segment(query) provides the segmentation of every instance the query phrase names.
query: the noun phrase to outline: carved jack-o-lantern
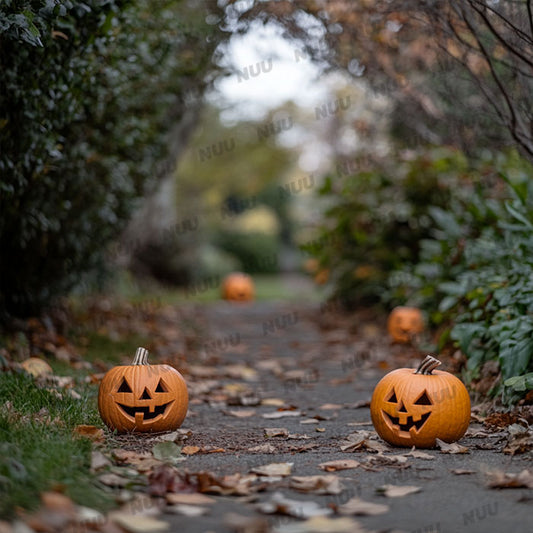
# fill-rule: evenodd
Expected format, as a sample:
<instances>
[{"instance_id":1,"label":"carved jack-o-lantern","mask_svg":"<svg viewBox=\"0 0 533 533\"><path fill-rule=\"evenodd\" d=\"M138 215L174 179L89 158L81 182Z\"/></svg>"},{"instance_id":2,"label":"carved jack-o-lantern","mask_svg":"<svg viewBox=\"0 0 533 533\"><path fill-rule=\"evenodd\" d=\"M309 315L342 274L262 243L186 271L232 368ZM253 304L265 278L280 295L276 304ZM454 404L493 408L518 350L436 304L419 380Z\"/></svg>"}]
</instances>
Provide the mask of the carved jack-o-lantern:
<instances>
[{"instance_id":1,"label":"carved jack-o-lantern","mask_svg":"<svg viewBox=\"0 0 533 533\"><path fill-rule=\"evenodd\" d=\"M255 291L252 279L249 275L238 272L227 275L222 284L222 295L224 299L232 301L248 301L253 300Z\"/></svg>"},{"instance_id":2,"label":"carved jack-o-lantern","mask_svg":"<svg viewBox=\"0 0 533 533\"><path fill-rule=\"evenodd\" d=\"M180 426L186 416L188 405L188 394L185 381L180 373L170 365L149 365L147 361L148 352L143 348L138 348L132 365L116 366L109 370L101 381L98 398L98 406L101 417L107 426L120 432L134 431L143 432L174 430Z\"/></svg>"},{"instance_id":3,"label":"carved jack-o-lantern","mask_svg":"<svg viewBox=\"0 0 533 533\"><path fill-rule=\"evenodd\" d=\"M421 311L416 307L398 306L392 310L389 316L387 326L388 331L393 340L394 341L400 343L409 343L413 338L415 336L424 330L424 320Z\"/></svg>"},{"instance_id":4,"label":"carved jack-o-lantern","mask_svg":"<svg viewBox=\"0 0 533 533\"><path fill-rule=\"evenodd\" d=\"M469 424L470 416L470 400L468 392L460 380L448 372L434 370L441 362L428 355L416 370L404 368L393 371L386 375L375 387L370 406L372 422L378 434L389 443L398 446L425 448L435 447L437 438L449 443L456 441L463 436Z\"/></svg>"}]
</instances>

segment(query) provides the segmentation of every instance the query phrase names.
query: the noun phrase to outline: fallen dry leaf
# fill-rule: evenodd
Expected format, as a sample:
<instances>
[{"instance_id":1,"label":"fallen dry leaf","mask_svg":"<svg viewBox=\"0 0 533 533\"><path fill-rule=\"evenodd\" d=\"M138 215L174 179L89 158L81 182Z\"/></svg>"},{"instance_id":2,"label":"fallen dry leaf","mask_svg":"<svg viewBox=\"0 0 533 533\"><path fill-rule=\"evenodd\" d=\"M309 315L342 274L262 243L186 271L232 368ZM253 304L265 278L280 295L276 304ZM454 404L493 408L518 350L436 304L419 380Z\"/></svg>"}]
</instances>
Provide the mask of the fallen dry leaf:
<instances>
[{"instance_id":1,"label":"fallen dry leaf","mask_svg":"<svg viewBox=\"0 0 533 533\"><path fill-rule=\"evenodd\" d=\"M168 523L158 519L140 514L129 514L118 511L109 514L109 518L115 523L130 533L154 533L162 531L166 531L170 528Z\"/></svg>"},{"instance_id":2,"label":"fallen dry leaf","mask_svg":"<svg viewBox=\"0 0 533 533\"><path fill-rule=\"evenodd\" d=\"M51 375L53 372L53 370L49 364L44 360L37 357L31 357L21 362L21 367L27 372L36 378L47 375Z\"/></svg>"},{"instance_id":3,"label":"fallen dry leaf","mask_svg":"<svg viewBox=\"0 0 533 533\"><path fill-rule=\"evenodd\" d=\"M408 457L401 455L385 455L380 452L375 455L367 457L366 465L404 465L408 462Z\"/></svg>"},{"instance_id":4,"label":"fallen dry leaf","mask_svg":"<svg viewBox=\"0 0 533 533\"><path fill-rule=\"evenodd\" d=\"M284 411L275 411L270 413L266 413L262 414L262 417L266 419L277 419L287 417L298 417L302 415L301 411L297 410L286 410Z\"/></svg>"},{"instance_id":5,"label":"fallen dry leaf","mask_svg":"<svg viewBox=\"0 0 533 533\"><path fill-rule=\"evenodd\" d=\"M533 472L527 469L525 469L518 473L507 473L500 471L496 471L488 473L489 480L487 486L490 488L533 488Z\"/></svg>"},{"instance_id":6,"label":"fallen dry leaf","mask_svg":"<svg viewBox=\"0 0 533 533\"><path fill-rule=\"evenodd\" d=\"M344 406L340 404L326 403L318 407L318 409L327 410L333 410L342 409Z\"/></svg>"},{"instance_id":7,"label":"fallen dry leaf","mask_svg":"<svg viewBox=\"0 0 533 533\"><path fill-rule=\"evenodd\" d=\"M307 418L309 419L302 420L301 419L300 424L318 424L321 422L316 418Z\"/></svg>"},{"instance_id":8,"label":"fallen dry leaf","mask_svg":"<svg viewBox=\"0 0 533 533\"><path fill-rule=\"evenodd\" d=\"M199 452L200 451L200 447L196 446L185 446L181 449L181 453L184 455L193 455Z\"/></svg>"},{"instance_id":9,"label":"fallen dry leaf","mask_svg":"<svg viewBox=\"0 0 533 533\"><path fill-rule=\"evenodd\" d=\"M261 405L266 406L277 407L281 407L285 405L285 400L278 398L266 398L261 400Z\"/></svg>"},{"instance_id":10,"label":"fallen dry leaf","mask_svg":"<svg viewBox=\"0 0 533 533\"><path fill-rule=\"evenodd\" d=\"M377 488L375 492L382 493L384 496L392 498L401 497L411 494L419 492L422 490L421 487L413 486L407 486L392 485L388 484Z\"/></svg>"},{"instance_id":11,"label":"fallen dry leaf","mask_svg":"<svg viewBox=\"0 0 533 533\"><path fill-rule=\"evenodd\" d=\"M223 495L230 495L247 496L256 491L260 490L265 487L264 483L253 485L257 480L257 475L242 475L238 473L221 477L216 476L210 472L202 471L189 476L196 477L199 492L204 493L209 493Z\"/></svg>"},{"instance_id":12,"label":"fallen dry leaf","mask_svg":"<svg viewBox=\"0 0 533 533\"><path fill-rule=\"evenodd\" d=\"M372 433L368 431L361 431L348 435L344 444L340 445L340 449L345 452L366 451L381 453L392 450L389 446L379 441L369 439Z\"/></svg>"},{"instance_id":13,"label":"fallen dry leaf","mask_svg":"<svg viewBox=\"0 0 533 533\"><path fill-rule=\"evenodd\" d=\"M261 476L287 476L291 474L292 467L294 463L273 463L265 465L252 468L249 472L257 474Z\"/></svg>"},{"instance_id":14,"label":"fallen dry leaf","mask_svg":"<svg viewBox=\"0 0 533 533\"><path fill-rule=\"evenodd\" d=\"M243 409L241 410L235 410L223 411L225 415L232 416L238 418L247 418L252 416L256 414L256 411L253 409Z\"/></svg>"},{"instance_id":15,"label":"fallen dry leaf","mask_svg":"<svg viewBox=\"0 0 533 533\"><path fill-rule=\"evenodd\" d=\"M362 500L358 498L352 498L342 505L338 506L337 511L339 514L348 515L370 515L368 516L384 514L389 511L389 506L384 504L378 504Z\"/></svg>"},{"instance_id":16,"label":"fallen dry leaf","mask_svg":"<svg viewBox=\"0 0 533 533\"><path fill-rule=\"evenodd\" d=\"M434 460L435 456L418 450L414 447L407 453L403 455L408 456L410 456L416 458L427 460Z\"/></svg>"},{"instance_id":17,"label":"fallen dry leaf","mask_svg":"<svg viewBox=\"0 0 533 533\"><path fill-rule=\"evenodd\" d=\"M97 450L93 450L91 453L91 465L90 469L93 473L103 468L111 465L111 461L101 452Z\"/></svg>"},{"instance_id":18,"label":"fallen dry leaf","mask_svg":"<svg viewBox=\"0 0 533 533\"><path fill-rule=\"evenodd\" d=\"M82 437L87 438L95 442L100 442L104 441L105 437L104 432L101 428L97 428L96 426L88 425L79 425L74 428L74 432L78 435Z\"/></svg>"},{"instance_id":19,"label":"fallen dry leaf","mask_svg":"<svg viewBox=\"0 0 533 533\"><path fill-rule=\"evenodd\" d=\"M169 492L181 492L185 490L193 488L196 489L196 486L192 487L187 482L182 480L177 469L167 464L162 464L148 475L148 493L153 496L164 496Z\"/></svg>"},{"instance_id":20,"label":"fallen dry leaf","mask_svg":"<svg viewBox=\"0 0 533 533\"><path fill-rule=\"evenodd\" d=\"M341 470L357 468L360 464L360 462L355 460L348 459L346 460L335 460L322 463L317 466L322 469L328 472L340 471Z\"/></svg>"},{"instance_id":21,"label":"fallen dry leaf","mask_svg":"<svg viewBox=\"0 0 533 533\"><path fill-rule=\"evenodd\" d=\"M514 455L527 452L533 448L533 428L523 426L520 424L512 424L507 428L509 436L507 443L503 451L505 454Z\"/></svg>"},{"instance_id":22,"label":"fallen dry leaf","mask_svg":"<svg viewBox=\"0 0 533 533\"><path fill-rule=\"evenodd\" d=\"M315 494L339 494L343 488L338 477L333 475L318 475L314 476L294 476L290 478L289 485L290 488L303 492L311 492Z\"/></svg>"},{"instance_id":23,"label":"fallen dry leaf","mask_svg":"<svg viewBox=\"0 0 533 533\"><path fill-rule=\"evenodd\" d=\"M469 448L463 446L456 443L447 443L437 438L436 441L437 446L440 448L441 453L456 454L462 454L469 453Z\"/></svg>"},{"instance_id":24,"label":"fallen dry leaf","mask_svg":"<svg viewBox=\"0 0 533 533\"><path fill-rule=\"evenodd\" d=\"M274 492L269 501L258 504L256 508L261 512L267 514L281 514L301 519L305 519L317 516L325 516L333 514L333 510L328 507L323 507L317 502L309 500L304 501L300 500L295 500L287 498L280 492Z\"/></svg>"},{"instance_id":25,"label":"fallen dry leaf","mask_svg":"<svg viewBox=\"0 0 533 533\"><path fill-rule=\"evenodd\" d=\"M288 437L289 433L288 429L284 428L265 428L264 430L265 436L269 438L272 437L277 437L279 436L284 437Z\"/></svg>"}]
</instances>

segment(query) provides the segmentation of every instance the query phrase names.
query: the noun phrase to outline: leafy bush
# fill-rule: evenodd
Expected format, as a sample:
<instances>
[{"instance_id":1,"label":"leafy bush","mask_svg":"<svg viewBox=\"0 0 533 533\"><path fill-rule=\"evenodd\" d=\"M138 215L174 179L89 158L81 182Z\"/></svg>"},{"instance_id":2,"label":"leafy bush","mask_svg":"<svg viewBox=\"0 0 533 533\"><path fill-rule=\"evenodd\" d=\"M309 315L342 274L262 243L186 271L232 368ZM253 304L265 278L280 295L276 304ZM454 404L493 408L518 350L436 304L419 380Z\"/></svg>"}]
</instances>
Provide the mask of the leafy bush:
<instances>
[{"instance_id":1,"label":"leafy bush","mask_svg":"<svg viewBox=\"0 0 533 533\"><path fill-rule=\"evenodd\" d=\"M495 161L495 169L500 171L499 198L493 197L496 188L479 188L468 202L455 202L448 211L432 208L431 213L435 223L434 237L421 243L420 262L413 270L411 289L415 288L413 296L430 310L434 322L451 321L449 335L467 357L468 379L478 379L484 363L494 360L498 362L499 378L494 381L493 394L502 391L502 381L512 393L507 399L513 400L533 385L533 185L530 178L533 168L513 157L503 161L505 167L500 169L502 162Z\"/></svg>"},{"instance_id":2,"label":"leafy bush","mask_svg":"<svg viewBox=\"0 0 533 533\"><path fill-rule=\"evenodd\" d=\"M325 220L316 237L302 248L317 258L323 266L330 269L336 295L349 305L355 305L382 302L385 297L389 303L402 300L403 294L394 295L386 291L387 280L391 272L406 264L416 264L421 240L431 235L432 221L430 215L430 206L447 206L455 194L467 193L472 179L468 171L468 163L461 152L445 148L433 148L421 154L404 152L369 171L362 171L346 176L329 176L320 191L321 195L334 203L325 213Z\"/></svg>"},{"instance_id":3,"label":"leafy bush","mask_svg":"<svg viewBox=\"0 0 533 533\"><path fill-rule=\"evenodd\" d=\"M167 153L168 133L185 108L184 96L190 88L200 86L218 40L209 37L217 28L205 24L205 5L192 9L184 2L137 0L5 0L0 7L0 172L0 248L2 252L0 267L0 316L32 314L79 282L82 274L100 265L105 244L119 234L139 198L155 185L160 163Z\"/></svg>"},{"instance_id":4,"label":"leafy bush","mask_svg":"<svg viewBox=\"0 0 533 533\"><path fill-rule=\"evenodd\" d=\"M219 232L214 238L214 244L218 246L223 250L238 259L240 265L240 269L250 274L257 273L276 273L279 269L278 264L279 240L277 236L271 234L255 232L254 233L232 232Z\"/></svg>"},{"instance_id":5,"label":"leafy bush","mask_svg":"<svg viewBox=\"0 0 533 533\"><path fill-rule=\"evenodd\" d=\"M328 211L320 237L304 247L331 269L336 295L350 305L376 301L388 308L405 302L426 309L432 324L445 325L440 340L440 348L451 342L455 343L467 357L466 380L477 380L483 376L483 366L490 361L497 361L491 394L504 391L506 401L515 401L533 386L533 198L532 167L515 153L498 154L467 162L461 153L445 149L432 149L415 157L400 157L395 168L358 173L336 182L330 177L321 191L326 197L340 191L340 199Z\"/></svg>"}]
</instances>

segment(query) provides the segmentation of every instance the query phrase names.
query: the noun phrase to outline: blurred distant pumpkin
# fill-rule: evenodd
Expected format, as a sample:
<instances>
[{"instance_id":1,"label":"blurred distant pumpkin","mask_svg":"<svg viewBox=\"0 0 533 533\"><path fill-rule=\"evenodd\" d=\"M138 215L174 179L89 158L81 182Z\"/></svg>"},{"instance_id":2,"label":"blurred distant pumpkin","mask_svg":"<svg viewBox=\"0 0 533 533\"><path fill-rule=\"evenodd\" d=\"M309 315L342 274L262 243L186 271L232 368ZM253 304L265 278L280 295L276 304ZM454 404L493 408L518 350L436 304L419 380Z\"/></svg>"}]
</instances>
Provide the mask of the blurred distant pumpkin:
<instances>
[{"instance_id":1,"label":"blurred distant pumpkin","mask_svg":"<svg viewBox=\"0 0 533 533\"><path fill-rule=\"evenodd\" d=\"M222 297L227 300L234 301L250 301L254 299L255 291L253 280L249 275L243 273L237 272L236 273L232 273L225 277L222 284Z\"/></svg>"},{"instance_id":2,"label":"blurred distant pumpkin","mask_svg":"<svg viewBox=\"0 0 533 533\"><path fill-rule=\"evenodd\" d=\"M148 352L145 348L138 348L132 364L113 367L105 375L100 384L98 398L98 408L102 419L109 428L120 433L129 431L140 432L155 432L173 430L179 427L185 418L188 407L188 395L186 383L181 374L174 367L167 365L150 365L147 360Z\"/></svg>"},{"instance_id":3,"label":"blurred distant pumpkin","mask_svg":"<svg viewBox=\"0 0 533 533\"><path fill-rule=\"evenodd\" d=\"M372 421L377 433L390 444L403 447L431 448L435 446L437 438L449 443L459 440L465 433L470 421L470 398L465 386L458 378L448 372L433 370L442 363L435 358L428 355L416 370L407 368L397 369L384 376L374 389L370 407Z\"/></svg>"},{"instance_id":4,"label":"blurred distant pumpkin","mask_svg":"<svg viewBox=\"0 0 533 533\"><path fill-rule=\"evenodd\" d=\"M399 306L392 310L389 316L387 326L388 331L394 342L407 343L411 342L412 338L424 330L424 321L422 313L417 307Z\"/></svg>"}]
</instances>

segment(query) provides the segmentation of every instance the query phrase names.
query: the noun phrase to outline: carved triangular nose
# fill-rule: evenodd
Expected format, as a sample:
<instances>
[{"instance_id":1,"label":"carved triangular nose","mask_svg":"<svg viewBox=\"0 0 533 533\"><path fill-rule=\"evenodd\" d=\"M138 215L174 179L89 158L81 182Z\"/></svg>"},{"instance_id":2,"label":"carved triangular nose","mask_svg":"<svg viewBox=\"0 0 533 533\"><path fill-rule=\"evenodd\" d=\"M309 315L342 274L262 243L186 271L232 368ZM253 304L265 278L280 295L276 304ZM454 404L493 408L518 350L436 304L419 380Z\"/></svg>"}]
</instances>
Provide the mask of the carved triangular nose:
<instances>
[{"instance_id":1,"label":"carved triangular nose","mask_svg":"<svg viewBox=\"0 0 533 533\"><path fill-rule=\"evenodd\" d=\"M402 401L398 410L398 412L407 413L407 411L403 403L403 401Z\"/></svg>"},{"instance_id":2,"label":"carved triangular nose","mask_svg":"<svg viewBox=\"0 0 533 533\"><path fill-rule=\"evenodd\" d=\"M145 388L141 397L139 398L142 400L151 399L151 397L147 389L148 388Z\"/></svg>"}]
</instances>

